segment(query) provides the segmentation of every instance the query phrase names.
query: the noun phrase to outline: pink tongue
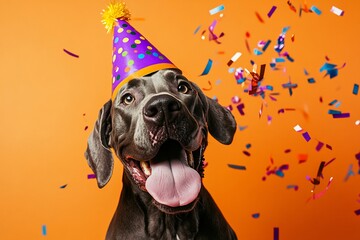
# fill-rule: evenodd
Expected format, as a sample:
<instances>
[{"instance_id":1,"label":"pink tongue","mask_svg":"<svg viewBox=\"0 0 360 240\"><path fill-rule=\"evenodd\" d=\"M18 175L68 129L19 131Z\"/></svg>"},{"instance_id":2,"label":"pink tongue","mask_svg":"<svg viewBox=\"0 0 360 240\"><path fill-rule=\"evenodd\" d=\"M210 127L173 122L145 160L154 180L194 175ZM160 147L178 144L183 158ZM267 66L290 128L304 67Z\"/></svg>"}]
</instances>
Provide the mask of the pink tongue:
<instances>
[{"instance_id":1,"label":"pink tongue","mask_svg":"<svg viewBox=\"0 0 360 240\"><path fill-rule=\"evenodd\" d=\"M151 174L146 181L146 188L149 194L159 203L172 207L184 206L195 200L199 193L201 186L201 178L197 171L186 165L179 159L171 155L169 159L160 161L155 163L151 162ZM185 159L185 151L181 150L181 159Z\"/></svg>"}]
</instances>

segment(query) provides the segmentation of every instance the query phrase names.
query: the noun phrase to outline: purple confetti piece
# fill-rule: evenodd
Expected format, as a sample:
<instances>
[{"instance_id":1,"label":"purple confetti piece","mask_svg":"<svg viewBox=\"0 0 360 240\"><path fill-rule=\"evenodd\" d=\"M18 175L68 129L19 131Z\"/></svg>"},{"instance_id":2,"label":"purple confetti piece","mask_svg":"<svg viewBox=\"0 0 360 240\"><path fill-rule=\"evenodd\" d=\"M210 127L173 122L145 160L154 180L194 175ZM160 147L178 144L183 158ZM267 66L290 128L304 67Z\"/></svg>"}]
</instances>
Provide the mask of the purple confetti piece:
<instances>
[{"instance_id":1,"label":"purple confetti piece","mask_svg":"<svg viewBox=\"0 0 360 240\"><path fill-rule=\"evenodd\" d=\"M274 227L273 232L273 240L279 240L279 228L278 227Z\"/></svg>"},{"instance_id":2,"label":"purple confetti piece","mask_svg":"<svg viewBox=\"0 0 360 240\"><path fill-rule=\"evenodd\" d=\"M272 6L272 7L268 13L267 15L270 19L271 17L277 8L276 6Z\"/></svg>"},{"instance_id":3,"label":"purple confetti piece","mask_svg":"<svg viewBox=\"0 0 360 240\"><path fill-rule=\"evenodd\" d=\"M244 107L245 107L243 103L242 103L238 105L237 104L237 108L239 112L241 115L245 115L244 110L243 112Z\"/></svg>"},{"instance_id":4,"label":"purple confetti piece","mask_svg":"<svg viewBox=\"0 0 360 240\"><path fill-rule=\"evenodd\" d=\"M237 96L235 96L231 98L232 103L235 104L239 103L241 99Z\"/></svg>"},{"instance_id":5,"label":"purple confetti piece","mask_svg":"<svg viewBox=\"0 0 360 240\"><path fill-rule=\"evenodd\" d=\"M354 211L357 216L360 215L360 209Z\"/></svg>"},{"instance_id":6,"label":"purple confetti piece","mask_svg":"<svg viewBox=\"0 0 360 240\"><path fill-rule=\"evenodd\" d=\"M316 151L320 151L324 145L325 144L319 141L316 147Z\"/></svg>"},{"instance_id":7,"label":"purple confetti piece","mask_svg":"<svg viewBox=\"0 0 360 240\"><path fill-rule=\"evenodd\" d=\"M309 142L311 138L308 132L304 132L303 134L302 132L302 135L307 142Z\"/></svg>"},{"instance_id":8,"label":"purple confetti piece","mask_svg":"<svg viewBox=\"0 0 360 240\"><path fill-rule=\"evenodd\" d=\"M96 175L94 174L88 174L87 177L89 179L95 179L96 177Z\"/></svg>"},{"instance_id":9,"label":"purple confetti piece","mask_svg":"<svg viewBox=\"0 0 360 240\"><path fill-rule=\"evenodd\" d=\"M359 162L360 160L360 152L356 154L355 157Z\"/></svg>"},{"instance_id":10,"label":"purple confetti piece","mask_svg":"<svg viewBox=\"0 0 360 240\"><path fill-rule=\"evenodd\" d=\"M289 185L288 184L287 189L295 189L293 190L297 191L299 187L297 186L299 185Z\"/></svg>"},{"instance_id":11,"label":"purple confetti piece","mask_svg":"<svg viewBox=\"0 0 360 240\"><path fill-rule=\"evenodd\" d=\"M338 114L332 114L333 118L346 118L350 117L350 113L342 113Z\"/></svg>"},{"instance_id":12,"label":"purple confetti piece","mask_svg":"<svg viewBox=\"0 0 360 240\"><path fill-rule=\"evenodd\" d=\"M78 58L79 58L79 55L73 53L65 49L63 49L64 52L73 57Z\"/></svg>"}]
</instances>

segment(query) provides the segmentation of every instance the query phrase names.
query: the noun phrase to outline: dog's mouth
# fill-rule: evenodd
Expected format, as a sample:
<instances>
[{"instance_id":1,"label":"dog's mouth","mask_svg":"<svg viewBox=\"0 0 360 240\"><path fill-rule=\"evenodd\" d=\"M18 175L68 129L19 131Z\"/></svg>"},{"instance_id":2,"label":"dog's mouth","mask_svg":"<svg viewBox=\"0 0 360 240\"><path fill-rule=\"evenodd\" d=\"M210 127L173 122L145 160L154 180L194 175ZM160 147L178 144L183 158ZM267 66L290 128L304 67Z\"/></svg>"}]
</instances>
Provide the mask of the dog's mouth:
<instances>
[{"instance_id":1,"label":"dog's mouth","mask_svg":"<svg viewBox=\"0 0 360 240\"><path fill-rule=\"evenodd\" d=\"M183 148L180 143L174 140L167 140L162 145L155 157L148 161L136 160L130 157L125 158L125 165L131 174L136 184L144 191L148 192L154 200L154 204L163 212L172 213L184 212L189 211L194 208L196 202L201 188L202 182L201 178L203 175L203 153L207 144L202 144L196 151L189 151Z\"/></svg>"}]
</instances>

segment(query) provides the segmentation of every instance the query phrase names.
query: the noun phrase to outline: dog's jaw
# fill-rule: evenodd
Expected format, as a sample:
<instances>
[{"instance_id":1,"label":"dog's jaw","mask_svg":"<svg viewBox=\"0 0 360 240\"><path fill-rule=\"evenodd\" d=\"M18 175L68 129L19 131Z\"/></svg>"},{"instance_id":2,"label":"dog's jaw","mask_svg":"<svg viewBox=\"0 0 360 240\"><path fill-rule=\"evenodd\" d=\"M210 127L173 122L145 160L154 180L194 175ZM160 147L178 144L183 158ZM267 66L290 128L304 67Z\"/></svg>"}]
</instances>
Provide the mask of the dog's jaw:
<instances>
[{"instance_id":1,"label":"dog's jaw","mask_svg":"<svg viewBox=\"0 0 360 240\"><path fill-rule=\"evenodd\" d=\"M144 161L135 159L129 156L122 157L125 169L129 174L128 175L138 188L150 195L146 187L146 180L150 177L152 173L151 162L156 162L157 156L169 150L168 148L169 144L176 144L181 145L179 143L173 140L166 140L163 147L161 147L155 157L150 160ZM199 174L199 178L203 177L204 156L203 155L207 144L206 135L201 138L202 140L199 147L194 151L190 151L184 150L187 156L182 161L189 167L193 169ZM180 206L171 206L161 203L157 201L153 198L152 202L161 211L169 214L173 214L187 212L193 210L198 200L198 195L188 203L184 204Z\"/></svg>"}]
</instances>

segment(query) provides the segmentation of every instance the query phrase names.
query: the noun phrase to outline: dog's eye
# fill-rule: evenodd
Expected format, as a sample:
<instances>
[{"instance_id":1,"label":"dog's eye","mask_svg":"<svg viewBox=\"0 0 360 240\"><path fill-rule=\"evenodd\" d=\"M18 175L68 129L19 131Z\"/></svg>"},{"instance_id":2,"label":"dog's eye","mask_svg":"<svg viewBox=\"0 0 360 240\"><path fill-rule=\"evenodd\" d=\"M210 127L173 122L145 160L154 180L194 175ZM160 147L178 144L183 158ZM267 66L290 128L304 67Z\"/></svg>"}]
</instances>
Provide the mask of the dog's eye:
<instances>
[{"instance_id":1,"label":"dog's eye","mask_svg":"<svg viewBox=\"0 0 360 240\"><path fill-rule=\"evenodd\" d=\"M126 94L122 97L121 102L125 104L125 105L129 105L134 102L135 98L130 94L128 93Z\"/></svg>"},{"instance_id":2,"label":"dog's eye","mask_svg":"<svg viewBox=\"0 0 360 240\"><path fill-rule=\"evenodd\" d=\"M186 83L184 82L180 82L178 86L178 91L181 93L186 94L191 90L190 86Z\"/></svg>"}]
</instances>

